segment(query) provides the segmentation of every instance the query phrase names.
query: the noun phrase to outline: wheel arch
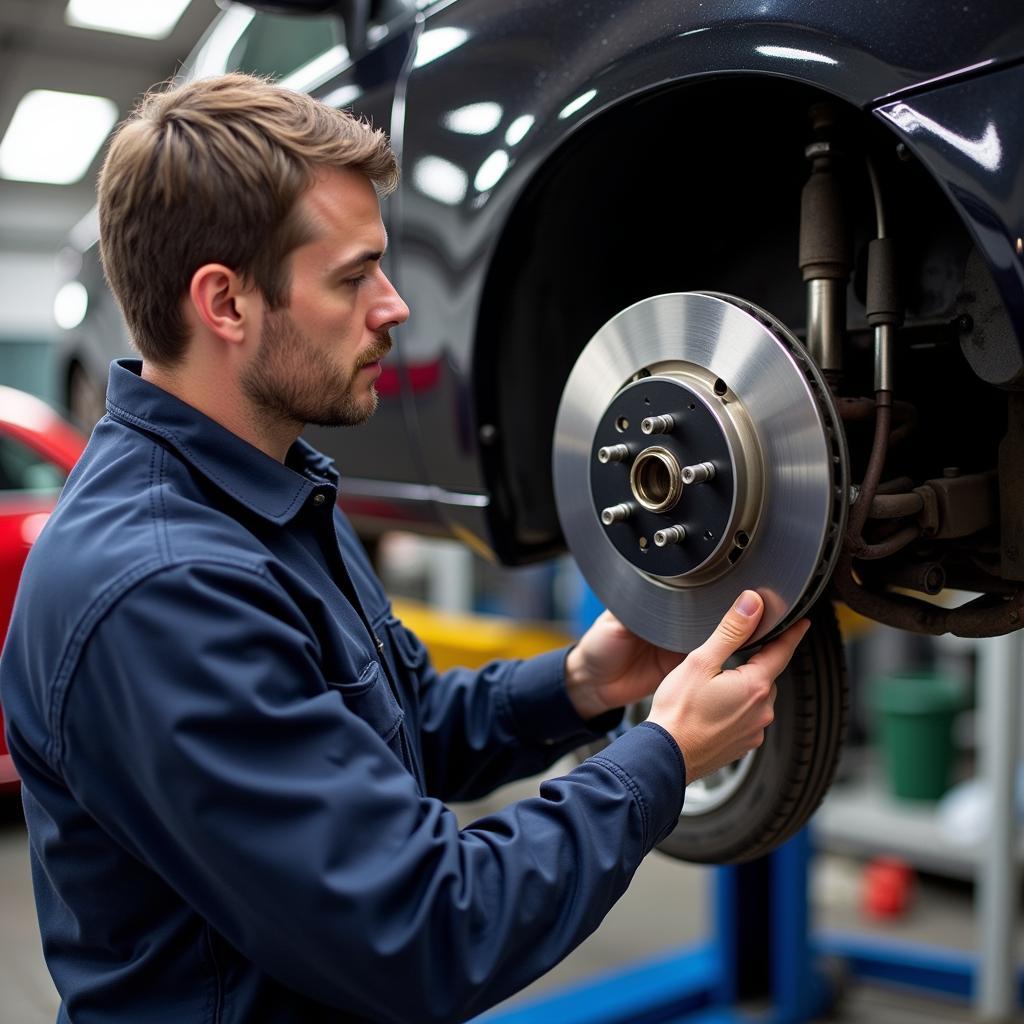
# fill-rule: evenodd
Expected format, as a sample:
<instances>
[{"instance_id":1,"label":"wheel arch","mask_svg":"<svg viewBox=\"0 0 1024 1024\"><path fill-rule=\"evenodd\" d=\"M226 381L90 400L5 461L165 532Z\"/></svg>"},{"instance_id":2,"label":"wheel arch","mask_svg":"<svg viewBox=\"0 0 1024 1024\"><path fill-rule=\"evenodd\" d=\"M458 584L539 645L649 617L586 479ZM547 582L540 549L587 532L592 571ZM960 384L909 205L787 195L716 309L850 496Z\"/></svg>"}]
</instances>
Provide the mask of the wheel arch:
<instances>
[{"instance_id":1,"label":"wheel arch","mask_svg":"<svg viewBox=\"0 0 1024 1024\"><path fill-rule=\"evenodd\" d=\"M491 533L499 559L513 564L546 557L563 546L551 485L550 456L555 417L564 382L584 344L613 314L644 297L661 292L708 288L735 292L768 307L797 330L803 321L803 296L796 251L800 188L807 169L802 154L807 106L824 95L815 88L776 76L736 74L679 82L624 99L586 122L541 164L512 207L487 270L474 337L473 390L485 482L491 494ZM683 164L669 159L663 135L665 124L685 125L691 139ZM744 149L755 155L770 136L775 144L754 175L742 156ZM782 187L791 204L767 201ZM701 158L687 158L699 146Z\"/></svg>"}]
</instances>

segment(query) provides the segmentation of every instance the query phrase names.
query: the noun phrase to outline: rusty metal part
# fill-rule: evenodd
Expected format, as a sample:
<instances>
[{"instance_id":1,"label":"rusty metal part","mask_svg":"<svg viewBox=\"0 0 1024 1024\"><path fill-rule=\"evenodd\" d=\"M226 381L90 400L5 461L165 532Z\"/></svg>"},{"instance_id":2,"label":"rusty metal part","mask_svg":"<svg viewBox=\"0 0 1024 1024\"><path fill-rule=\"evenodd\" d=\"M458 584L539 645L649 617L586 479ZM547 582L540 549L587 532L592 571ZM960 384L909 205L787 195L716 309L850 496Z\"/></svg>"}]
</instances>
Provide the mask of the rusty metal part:
<instances>
[{"instance_id":1,"label":"rusty metal part","mask_svg":"<svg viewBox=\"0 0 1024 1024\"><path fill-rule=\"evenodd\" d=\"M881 623L913 632L937 636L948 633L963 637L982 637L1002 635L1016 631L1024 624L1024 587L1007 596L985 595L956 608L948 609L908 596L871 590L864 586L854 577L852 554L845 550L839 559L832 583L838 595L852 610Z\"/></svg>"},{"instance_id":2,"label":"rusty metal part","mask_svg":"<svg viewBox=\"0 0 1024 1024\"><path fill-rule=\"evenodd\" d=\"M976 593L998 594L1004 596L1010 596L1022 588L1018 582L1002 579L998 576L979 568L956 564L947 566L946 577L946 586L953 589Z\"/></svg>"},{"instance_id":3,"label":"rusty metal part","mask_svg":"<svg viewBox=\"0 0 1024 1024\"><path fill-rule=\"evenodd\" d=\"M925 535L937 539L950 539L968 536L996 524L999 499L998 494L998 480L994 470L984 473L946 476L929 480L913 490L915 494L921 497L923 505L918 521Z\"/></svg>"},{"instance_id":4,"label":"rusty metal part","mask_svg":"<svg viewBox=\"0 0 1024 1024\"><path fill-rule=\"evenodd\" d=\"M1012 392L1007 394L1008 405L1007 432L999 447L999 475L1001 526L1000 574L1005 578L1019 581L1024 580L1024 392Z\"/></svg>"},{"instance_id":5,"label":"rusty metal part","mask_svg":"<svg viewBox=\"0 0 1024 1024\"><path fill-rule=\"evenodd\" d=\"M863 566L860 575L868 587L889 585L900 588L912 590L932 596L938 594L947 584L947 576L944 565L938 561L895 560L883 567ZM873 573L877 571L879 575L876 582Z\"/></svg>"},{"instance_id":6,"label":"rusty metal part","mask_svg":"<svg viewBox=\"0 0 1024 1024\"><path fill-rule=\"evenodd\" d=\"M871 452L865 474L860 486L858 497L851 509L848 522L847 537L849 546L855 549L863 544L862 532L877 488L880 481L888 445L888 437L892 416L891 394L887 392L879 392L875 401L876 414L875 433Z\"/></svg>"},{"instance_id":7,"label":"rusty metal part","mask_svg":"<svg viewBox=\"0 0 1024 1024\"><path fill-rule=\"evenodd\" d=\"M931 635L950 633L964 637L983 637L1007 634L1024 626L1024 587L1008 595L987 594L957 608L947 609L913 597L872 589L855 576L854 559L865 554L882 557L912 542L916 538L917 527L907 527L876 545L867 545L863 538L863 528L875 498L885 460L891 416L891 395L880 391L876 398L876 419L873 445L858 497L851 509L844 547L837 562L832 584L838 596L853 610L876 621L909 631ZM940 501L947 500L952 521L962 526L967 516L957 504L961 494L953 494L961 477L944 477L947 486L925 488L928 495L934 497L937 508ZM976 493L977 483L969 483L965 493ZM936 529L940 529L938 513Z\"/></svg>"},{"instance_id":8,"label":"rusty metal part","mask_svg":"<svg viewBox=\"0 0 1024 1024\"><path fill-rule=\"evenodd\" d=\"M893 419L895 426L891 428L888 445L892 447L902 443L917 427L918 417L917 409L911 402L901 401L892 401ZM875 399L864 396L862 397L840 397L836 399L841 418L847 423L867 422L875 417Z\"/></svg>"},{"instance_id":9,"label":"rusty metal part","mask_svg":"<svg viewBox=\"0 0 1024 1024\"><path fill-rule=\"evenodd\" d=\"M880 482L876 490L876 495L883 495L896 494L910 492L913 488L913 482L911 478L904 476Z\"/></svg>"},{"instance_id":10,"label":"rusty metal part","mask_svg":"<svg viewBox=\"0 0 1024 1024\"><path fill-rule=\"evenodd\" d=\"M856 397L841 396L836 399L837 408L844 422L859 422L868 420L873 418L875 410L875 404L874 399L866 396Z\"/></svg>"},{"instance_id":11,"label":"rusty metal part","mask_svg":"<svg viewBox=\"0 0 1024 1024\"><path fill-rule=\"evenodd\" d=\"M926 562L906 565L906 572L893 574L891 578L893 583L898 586L903 586L934 596L944 589L946 582L946 574L941 564L937 562Z\"/></svg>"},{"instance_id":12,"label":"rusty metal part","mask_svg":"<svg viewBox=\"0 0 1024 1024\"><path fill-rule=\"evenodd\" d=\"M994 471L975 474L963 474L951 469L945 476L926 481L921 485L903 493L894 493L894 480L878 486L878 492L872 502L868 519L883 520L915 516L922 533L929 538L948 539L969 536L996 524L997 492L998 481ZM857 557L867 557L858 548L855 552Z\"/></svg>"},{"instance_id":13,"label":"rusty metal part","mask_svg":"<svg viewBox=\"0 0 1024 1024\"><path fill-rule=\"evenodd\" d=\"M921 494L911 493L897 493L881 494L877 493L871 504L869 519L893 519L914 516L920 513L924 506L924 499Z\"/></svg>"},{"instance_id":14,"label":"rusty metal part","mask_svg":"<svg viewBox=\"0 0 1024 1024\"><path fill-rule=\"evenodd\" d=\"M852 552L857 559L874 560L888 557L898 552L921 536L921 531L919 527L911 525L903 528L881 541L874 543L867 543L863 542L855 547Z\"/></svg>"},{"instance_id":15,"label":"rusty metal part","mask_svg":"<svg viewBox=\"0 0 1024 1024\"><path fill-rule=\"evenodd\" d=\"M1018 582L1000 579L998 560L980 558L975 554L921 541L914 548L912 553L891 558L882 563L855 561L857 574L868 590L883 590L887 587L907 589L933 595L946 588L978 594L997 594L1008 598L1021 588Z\"/></svg>"}]
</instances>

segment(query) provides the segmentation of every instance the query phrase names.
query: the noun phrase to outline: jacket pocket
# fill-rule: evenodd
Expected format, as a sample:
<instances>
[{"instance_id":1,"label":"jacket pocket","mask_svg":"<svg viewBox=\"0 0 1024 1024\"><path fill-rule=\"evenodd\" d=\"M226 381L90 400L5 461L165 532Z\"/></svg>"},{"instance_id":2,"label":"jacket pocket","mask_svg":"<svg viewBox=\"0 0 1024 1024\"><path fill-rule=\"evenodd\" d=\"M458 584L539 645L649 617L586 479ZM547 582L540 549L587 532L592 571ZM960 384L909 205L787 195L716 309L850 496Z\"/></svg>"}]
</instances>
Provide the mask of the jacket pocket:
<instances>
[{"instance_id":1,"label":"jacket pocket","mask_svg":"<svg viewBox=\"0 0 1024 1024\"><path fill-rule=\"evenodd\" d=\"M379 661L371 661L363 671L358 680L351 682L329 682L329 686L340 694L347 707L356 715L365 721L389 746L396 738L405 715L398 704L385 677ZM398 752L400 747L396 744L392 747Z\"/></svg>"},{"instance_id":2,"label":"jacket pocket","mask_svg":"<svg viewBox=\"0 0 1024 1024\"><path fill-rule=\"evenodd\" d=\"M426 649L422 644L402 623L397 617L391 615L384 621L384 626L387 631L393 647L405 668L414 675L428 662L428 655Z\"/></svg>"}]
</instances>

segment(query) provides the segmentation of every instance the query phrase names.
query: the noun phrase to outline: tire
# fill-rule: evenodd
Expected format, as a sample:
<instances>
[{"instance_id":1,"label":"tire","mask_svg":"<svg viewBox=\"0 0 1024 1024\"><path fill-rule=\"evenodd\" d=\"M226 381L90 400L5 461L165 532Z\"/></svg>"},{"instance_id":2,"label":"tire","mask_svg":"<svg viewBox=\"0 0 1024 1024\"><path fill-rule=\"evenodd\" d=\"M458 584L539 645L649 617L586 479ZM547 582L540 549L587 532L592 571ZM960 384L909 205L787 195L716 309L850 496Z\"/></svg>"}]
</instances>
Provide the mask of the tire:
<instances>
[{"instance_id":1,"label":"tire","mask_svg":"<svg viewBox=\"0 0 1024 1024\"><path fill-rule=\"evenodd\" d=\"M779 677L774 722L766 732L764 744L744 759L741 778L727 799L717 801L703 813L687 813L686 803L677 828L658 848L665 854L684 860L706 863L741 863L767 854L796 834L816 811L833 780L845 735L849 705L849 694L841 639L834 611L828 601L819 601L808 615L813 624L785 670Z\"/></svg>"}]
</instances>

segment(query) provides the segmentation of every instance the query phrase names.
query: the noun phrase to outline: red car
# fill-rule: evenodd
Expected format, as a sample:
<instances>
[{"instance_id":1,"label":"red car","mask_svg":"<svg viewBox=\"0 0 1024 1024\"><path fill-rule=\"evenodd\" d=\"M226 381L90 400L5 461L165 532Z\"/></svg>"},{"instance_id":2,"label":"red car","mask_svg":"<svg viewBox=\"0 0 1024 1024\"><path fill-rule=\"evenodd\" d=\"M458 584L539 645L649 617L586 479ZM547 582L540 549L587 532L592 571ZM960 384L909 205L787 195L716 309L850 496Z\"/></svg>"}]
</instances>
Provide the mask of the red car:
<instances>
[{"instance_id":1,"label":"red car","mask_svg":"<svg viewBox=\"0 0 1024 1024\"><path fill-rule=\"evenodd\" d=\"M21 571L30 548L48 519L63 483L85 446L85 438L40 399L0 384L0 642L5 638ZM0 713L0 792L14 789L18 780L3 735L3 721Z\"/></svg>"}]
</instances>

